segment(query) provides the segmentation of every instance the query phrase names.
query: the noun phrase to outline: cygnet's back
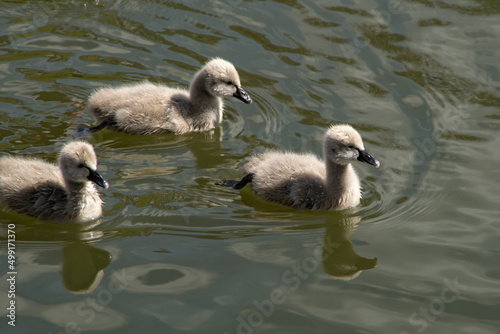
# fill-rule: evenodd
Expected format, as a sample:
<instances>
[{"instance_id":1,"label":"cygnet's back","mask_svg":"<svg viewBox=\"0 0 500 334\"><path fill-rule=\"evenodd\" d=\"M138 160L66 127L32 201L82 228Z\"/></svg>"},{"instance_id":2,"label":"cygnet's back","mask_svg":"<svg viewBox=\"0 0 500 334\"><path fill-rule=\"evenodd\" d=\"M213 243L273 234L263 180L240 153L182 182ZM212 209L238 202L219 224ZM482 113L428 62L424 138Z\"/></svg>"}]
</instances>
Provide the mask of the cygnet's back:
<instances>
[{"instance_id":1,"label":"cygnet's back","mask_svg":"<svg viewBox=\"0 0 500 334\"><path fill-rule=\"evenodd\" d=\"M103 88L90 95L88 109L101 123L90 130L93 132L108 127L117 131L142 135L148 134L173 133L180 134L195 131L203 131L211 129L221 123L223 114L223 104L222 97L233 96L247 103L252 103L251 99L242 87L238 73L231 63L219 58L210 61L195 75L188 91L159 84L154 84L147 81L137 84Z\"/></svg>"},{"instance_id":2,"label":"cygnet's back","mask_svg":"<svg viewBox=\"0 0 500 334\"><path fill-rule=\"evenodd\" d=\"M98 218L102 213L102 203L94 183L107 189L108 183L96 172L97 160L92 146L85 142L75 141L65 145L59 156L59 166L38 159L7 157L0 158L0 199L7 208L16 212L36 217L43 220L49 220L63 222L79 223L89 221Z\"/></svg>"},{"instance_id":3,"label":"cygnet's back","mask_svg":"<svg viewBox=\"0 0 500 334\"><path fill-rule=\"evenodd\" d=\"M359 179L351 165L352 162L363 161L378 167L380 163L364 150L363 142L358 132L348 125L331 126L326 133L324 145L324 161L311 154L300 154L269 151L253 158L243 167L247 174L240 182L226 181L225 185L239 189L247 183L252 181L252 189L261 198L280 204L299 209L328 210L339 210L353 207L359 204L361 196Z\"/></svg>"},{"instance_id":4,"label":"cygnet's back","mask_svg":"<svg viewBox=\"0 0 500 334\"><path fill-rule=\"evenodd\" d=\"M253 191L260 197L266 200L287 206L304 209L319 209L323 202L326 191L326 185L324 181L326 173L325 164L312 154L297 154L289 152L268 151L251 159L244 167L245 174L253 174L252 185Z\"/></svg>"}]
</instances>

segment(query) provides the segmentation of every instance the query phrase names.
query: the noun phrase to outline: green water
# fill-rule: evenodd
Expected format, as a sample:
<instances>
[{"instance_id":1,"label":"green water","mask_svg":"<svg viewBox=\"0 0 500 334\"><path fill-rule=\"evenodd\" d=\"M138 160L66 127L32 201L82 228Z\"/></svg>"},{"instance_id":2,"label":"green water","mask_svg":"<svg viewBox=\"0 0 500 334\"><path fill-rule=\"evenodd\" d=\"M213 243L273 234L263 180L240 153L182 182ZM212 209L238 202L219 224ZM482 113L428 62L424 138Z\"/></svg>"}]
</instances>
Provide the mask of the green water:
<instances>
[{"instance_id":1,"label":"green water","mask_svg":"<svg viewBox=\"0 0 500 334\"><path fill-rule=\"evenodd\" d=\"M147 80L186 87L199 67L213 56L233 61L254 104L246 105L235 99L225 99L226 111L222 125L213 131L179 136L169 135L138 137L105 130L86 138L95 146L101 174L110 182L110 189L101 191L105 212L98 225L79 228L38 221L0 209L2 239L0 247L0 332L5 333L420 333L499 333L500 323L499 163L500 93L500 4L496 1L408 1L215 1L8 1L0 4L0 154L31 155L54 161L61 146L76 134L75 125L95 125L95 120L81 106L95 88ZM214 185L217 181L240 178L245 160L269 148L321 154L324 130L333 123L350 123L363 135L366 149L382 163L378 170L366 164L355 165L363 187L362 205L353 212L315 212L299 211L264 202L247 189L239 191ZM9 298L7 233L14 223L16 267L15 298ZM10 326L7 307L12 300L16 302L15 327Z\"/></svg>"}]
</instances>

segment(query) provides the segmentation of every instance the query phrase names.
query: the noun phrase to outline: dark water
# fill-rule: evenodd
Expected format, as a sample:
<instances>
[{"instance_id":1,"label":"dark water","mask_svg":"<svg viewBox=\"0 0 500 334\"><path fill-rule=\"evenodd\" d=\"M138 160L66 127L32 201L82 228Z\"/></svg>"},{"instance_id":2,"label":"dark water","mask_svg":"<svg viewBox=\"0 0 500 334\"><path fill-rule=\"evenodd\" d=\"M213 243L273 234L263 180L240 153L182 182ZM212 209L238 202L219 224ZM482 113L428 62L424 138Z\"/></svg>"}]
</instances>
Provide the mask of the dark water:
<instances>
[{"instance_id":1,"label":"dark water","mask_svg":"<svg viewBox=\"0 0 500 334\"><path fill-rule=\"evenodd\" d=\"M171 135L136 137L106 130L86 138L96 147L100 170L112 187L100 193L105 201L101 224L80 228L40 222L1 210L1 333L177 333L498 333L500 325L499 271L499 162L500 94L499 90L500 8L498 1L410 1L27 1L11 1L0 3L0 150L3 154L32 155L54 161L61 146L76 134L75 126L96 124L81 106L96 87L146 80L185 87L202 64L214 56L233 61L254 103L250 105L227 99L223 124L214 131L177 136ZM379 170L367 165L356 165L363 187L362 205L354 212L306 212L262 202L248 189L237 191L216 186L215 181L241 177L241 167L249 157L268 148L321 153L323 133L333 123L350 123L362 134L367 149L382 162ZM16 243L16 297L7 299L7 228L15 223ZM12 299L16 302L16 327L9 326L6 307Z\"/></svg>"}]
</instances>

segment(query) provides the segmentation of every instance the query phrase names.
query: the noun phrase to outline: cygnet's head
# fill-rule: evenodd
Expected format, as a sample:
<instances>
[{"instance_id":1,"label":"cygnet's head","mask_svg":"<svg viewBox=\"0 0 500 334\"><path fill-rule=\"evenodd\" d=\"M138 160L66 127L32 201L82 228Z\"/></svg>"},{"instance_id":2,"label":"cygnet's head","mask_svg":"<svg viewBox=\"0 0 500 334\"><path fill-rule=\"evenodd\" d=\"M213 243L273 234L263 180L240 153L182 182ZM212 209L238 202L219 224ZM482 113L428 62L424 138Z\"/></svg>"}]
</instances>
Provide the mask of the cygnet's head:
<instances>
[{"instance_id":1,"label":"cygnet's head","mask_svg":"<svg viewBox=\"0 0 500 334\"><path fill-rule=\"evenodd\" d=\"M349 125L336 125L330 127L326 132L324 148L325 159L328 159L337 164L344 165L354 162L359 161L368 163L378 168L380 165L379 161L367 152L365 151L362 139L358 132Z\"/></svg>"},{"instance_id":2,"label":"cygnet's head","mask_svg":"<svg viewBox=\"0 0 500 334\"><path fill-rule=\"evenodd\" d=\"M68 143L64 146L60 153L59 160L59 166L65 180L77 183L82 183L91 181L104 188L108 188L109 185L96 170L97 168L97 159L93 147L88 143L80 141L76 141Z\"/></svg>"},{"instance_id":3,"label":"cygnet's head","mask_svg":"<svg viewBox=\"0 0 500 334\"><path fill-rule=\"evenodd\" d=\"M216 58L209 61L200 71L197 75L204 75L205 87L212 95L220 97L232 96L237 98L248 104L252 103L252 100L245 90L241 86L239 75L233 64L220 58Z\"/></svg>"}]
</instances>

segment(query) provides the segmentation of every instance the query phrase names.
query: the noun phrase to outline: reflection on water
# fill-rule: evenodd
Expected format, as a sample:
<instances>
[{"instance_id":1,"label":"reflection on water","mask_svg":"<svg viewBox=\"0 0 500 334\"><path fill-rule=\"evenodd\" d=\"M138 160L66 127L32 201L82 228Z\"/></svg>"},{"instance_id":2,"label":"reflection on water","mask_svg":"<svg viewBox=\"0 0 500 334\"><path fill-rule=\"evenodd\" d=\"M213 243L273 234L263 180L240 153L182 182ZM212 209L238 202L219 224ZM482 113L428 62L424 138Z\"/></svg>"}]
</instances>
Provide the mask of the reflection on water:
<instances>
[{"instance_id":1,"label":"reflection on water","mask_svg":"<svg viewBox=\"0 0 500 334\"><path fill-rule=\"evenodd\" d=\"M355 216L349 217L347 216L341 219L336 218L334 219L327 219L326 224L325 239L323 248L322 259L324 271L335 279L350 280L358 277L363 270L367 270L375 268L377 264L377 258L370 259L359 256L355 251L350 238L355 231L361 218Z\"/></svg>"},{"instance_id":2,"label":"reflection on water","mask_svg":"<svg viewBox=\"0 0 500 334\"><path fill-rule=\"evenodd\" d=\"M110 264L111 254L107 251L90 244L102 238L104 234L101 230L95 228L100 224L100 220L82 224L70 225L36 221L36 219L15 214L9 214L18 219L15 229L17 245L18 249L27 251L26 246L30 244L41 245L41 249L33 248L32 252L26 252L27 258L22 258L23 266L58 266L61 274L61 280L68 291L84 294L92 292L100 283L104 275L104 269ZM51 244L61 245L58 251L54 251ZM48 245L46 251L42 245Z\"/></svg>"}]
</instances>

